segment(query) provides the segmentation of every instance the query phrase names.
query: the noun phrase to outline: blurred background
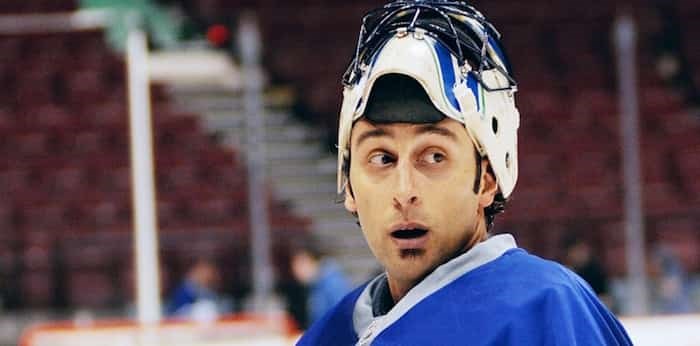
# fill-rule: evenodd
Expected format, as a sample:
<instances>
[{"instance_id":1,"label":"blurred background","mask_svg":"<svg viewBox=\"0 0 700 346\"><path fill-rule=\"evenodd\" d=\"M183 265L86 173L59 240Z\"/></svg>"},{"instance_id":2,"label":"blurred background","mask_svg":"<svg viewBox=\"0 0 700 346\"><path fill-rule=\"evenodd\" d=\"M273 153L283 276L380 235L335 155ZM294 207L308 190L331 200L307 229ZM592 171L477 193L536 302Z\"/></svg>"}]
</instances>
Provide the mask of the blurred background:
<instances>
[{"instance_id":1,"label":"blurred background","mask_svg":"<svg viewBox=\"0 0 700 346\"><path fill-rule=\"evenodd\" d=\"M309 299L317 288L318 267L331 270L348 285L332 286L337 293L382 271L367 248L356 221L337 203L335 146L342 75L354 51L362 14L383 1L243 0L1 0L0 11L0 345L14 345L25 328L49 320L136 319L133 201L130 153L128 52L127 39L135 29L147 36L158 240L158 281L164 317L220 315L261 310L254 297L261 293L266 311L285 311L302 331L312 317ZM700 311L700 44L700 4L695 0L544 1L482 0L473 2L500 31L520 87L516 101L521 113L519 182L504 215L497 217L495 231L513 233L520 246L535 254L564 263L583 276L610 307L618 314L674 314ZM631 20L636 38L632 58L616 48L616 25L623 16ZM640 260L644 302L630 298L629 258ZM621 100L621 80L629 80L620 66L632 67L636 109ZM624 141L621 113L626 109L638 118L638 136ZM624 198L631 185L639 187L637 218L630 218L630 201ZM190 296L204 296L214 307L180 308L198 299ZM636 234L641 254L629 255L630 236ZM307 249L307 259L294 259L300 248ZM624 164L638 150L640 161Z\"/></svg>"}]
</instances>

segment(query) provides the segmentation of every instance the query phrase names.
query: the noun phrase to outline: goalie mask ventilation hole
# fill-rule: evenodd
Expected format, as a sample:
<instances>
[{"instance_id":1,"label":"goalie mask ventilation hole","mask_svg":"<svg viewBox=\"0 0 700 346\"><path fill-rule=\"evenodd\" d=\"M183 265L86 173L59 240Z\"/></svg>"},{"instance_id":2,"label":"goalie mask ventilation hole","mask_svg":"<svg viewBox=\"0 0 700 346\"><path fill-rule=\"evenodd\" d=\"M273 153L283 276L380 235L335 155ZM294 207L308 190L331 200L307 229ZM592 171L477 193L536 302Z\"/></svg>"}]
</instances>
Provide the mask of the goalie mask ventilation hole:
<instances>
[{"instance_id":1,"label":"goalie mask ventilation hole","mask_svg":"<svg viewBox=\"0 0 700 346\"><path fill-rule=\"evenodd\" d=\"M511 163L510 154L508 151L505 156L505 164L507 169L510 169Z\"/></svg>"},{"instance_id":2,"label":"goalie mask ventilation hole","mask_svg":"<svg viewBox=\"0 0 700 346\"><path fill-rule=\"evenodd\" d=\"M494 134L498 134L498 121L496 117L492 117L492 129Z\"/></svg>"}]
</instances>

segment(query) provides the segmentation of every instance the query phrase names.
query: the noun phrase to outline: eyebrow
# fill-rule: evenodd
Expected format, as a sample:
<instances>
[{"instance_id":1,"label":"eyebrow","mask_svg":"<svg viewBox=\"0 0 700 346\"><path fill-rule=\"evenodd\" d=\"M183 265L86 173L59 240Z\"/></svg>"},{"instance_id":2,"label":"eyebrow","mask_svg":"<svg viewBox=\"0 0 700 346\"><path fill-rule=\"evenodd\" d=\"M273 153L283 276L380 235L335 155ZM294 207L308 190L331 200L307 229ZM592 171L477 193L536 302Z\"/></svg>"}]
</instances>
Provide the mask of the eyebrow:
<instances>
[{"instance_id":1,"label":"eyebrow","mask_svg":"<svg viewBox=\"0 0 700 346\"><path fill-rule=\"evenodd\" d=\"M422 134L435 134L450 138L455 141L457 141L457 137L455 133L448 129L434 124L429 124L418 127L415 131L417 135Z\"/></svg>"},{"instance_id":2,"label":"eyebrow","mask_svg":"<svg viewBox=\"0 0 700 346\"><path fill-rule=\"evenodd\" d=\"M389 137L393 137L393 135L389 132L384 129L380 128L376 128L365 132L359 135L356 146L357 145L358 146L364 141L371 138L383 137L385 136Z\"/></svg>"},{"instance_id":3,"label":"eyebrow","mask_svg":"<svg viewBox=\"0 0 700 346\"><path fill-rule=\"evenodd\" d=\"M458 140L456 135L450 130L446 128L433 124L425 124L427 125L422 125L416 128L415 133L416 135L427 134L434 134L442 136L447 137L455 141ZM382 128L375 128L359 135L356 146L359 146L362 142L371 138L383 137L387 137L392 138L394 134Z\"/></svg>"}]
</instances>

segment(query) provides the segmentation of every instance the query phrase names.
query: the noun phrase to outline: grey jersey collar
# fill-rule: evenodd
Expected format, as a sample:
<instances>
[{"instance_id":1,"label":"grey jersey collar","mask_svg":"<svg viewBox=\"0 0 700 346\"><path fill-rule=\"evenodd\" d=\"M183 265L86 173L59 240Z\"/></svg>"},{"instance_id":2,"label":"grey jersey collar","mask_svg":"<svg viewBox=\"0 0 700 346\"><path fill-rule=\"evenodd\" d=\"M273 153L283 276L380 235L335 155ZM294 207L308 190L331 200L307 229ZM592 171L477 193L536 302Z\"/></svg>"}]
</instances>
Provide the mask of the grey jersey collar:
<instances>
[{"instance_id":1,"label":"grey jersey collar","mask_svg":"<svg viewBox=\"0 0 700 346\"><path fill-rule=\"evenodd\" d=\"M463 254L438 267L417 285L410 290L386 315L374 318L372 311L372 297L371 293L385 278L386 273L381 274L372 280L363 291L356 302L353 314L353 322L355 331L359 337L358 345L369 345L378 334L396 321L418 303L438 290L459 278L466 273L494 260L509 250L517 247L515 240L510 234L500 234L492 237L483 242L478 244Z\"/></svg>"}]
</instances>

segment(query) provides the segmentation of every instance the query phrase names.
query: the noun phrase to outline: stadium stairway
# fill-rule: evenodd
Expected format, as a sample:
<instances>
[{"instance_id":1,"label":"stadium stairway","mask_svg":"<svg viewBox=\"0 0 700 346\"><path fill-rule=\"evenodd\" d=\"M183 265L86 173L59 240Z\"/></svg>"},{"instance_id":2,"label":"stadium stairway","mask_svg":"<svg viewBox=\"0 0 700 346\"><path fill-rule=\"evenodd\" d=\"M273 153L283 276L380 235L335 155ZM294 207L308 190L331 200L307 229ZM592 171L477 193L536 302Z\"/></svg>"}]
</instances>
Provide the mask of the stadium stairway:
<instances>
[{"instance_id":1,"label":"stadium stairway","mask_svg":"<svg viewBox=\"0 0 700 346\"><path fill-rule=\"evenodd\" d=\"M322 131L304 124L293 117L290 110L294 95L286 89L272 87L264 95L265 141L267 163L266 172L268 182L275 195L286 202L296 213L312 220L311 231L328 255L338 260L353 280L358 283L366 280L380 268L365 244L362 234L354 219L345 211L336 194L336 155L330 151L322 149ZM182 108L202 116L202 127L227 146L238 149L243 156L246 152L245 115L243 107L243 96L236 86L207 83L182 83L172 80L166 87L172 97Z\"/></svg>"}]
</instances>

